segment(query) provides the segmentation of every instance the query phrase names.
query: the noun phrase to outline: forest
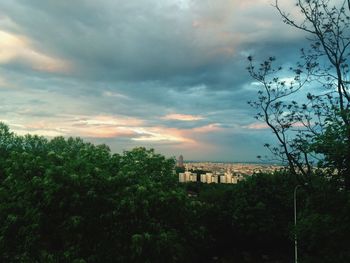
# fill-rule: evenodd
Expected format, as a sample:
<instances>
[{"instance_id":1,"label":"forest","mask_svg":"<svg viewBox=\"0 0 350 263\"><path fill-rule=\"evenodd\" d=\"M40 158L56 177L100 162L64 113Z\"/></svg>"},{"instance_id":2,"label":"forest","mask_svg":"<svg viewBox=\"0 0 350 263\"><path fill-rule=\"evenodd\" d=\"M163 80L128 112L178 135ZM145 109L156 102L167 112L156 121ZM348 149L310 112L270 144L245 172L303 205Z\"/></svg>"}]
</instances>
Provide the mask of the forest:
<instances>
[{"instance_id":1,"label":"forest","mask_svg":"<svg viewBox=\"0 0 350 263\"><path fill-rule=\"evenodd\" d=\"M298 190L298 203L297 226L293 225L293 191L298 182L295 176L287 171L273 174L256 174L235 185L179 184L174 169L175 159L168 159L151 149L138 148L119 154L112 153L107 145L94 145L79 138L69 138L57 137L50 140L43 137L30 135L19 136L9 130L8 126L0 124L0 262L105 262L293 262L294 250L294 235L298 234L300 262L349 262L350 254L348 247L350 240L350 203L349 192L343 189L339 181L320 173L311 175L308 180L311 184Z\"/></svg>"}]
</instances>

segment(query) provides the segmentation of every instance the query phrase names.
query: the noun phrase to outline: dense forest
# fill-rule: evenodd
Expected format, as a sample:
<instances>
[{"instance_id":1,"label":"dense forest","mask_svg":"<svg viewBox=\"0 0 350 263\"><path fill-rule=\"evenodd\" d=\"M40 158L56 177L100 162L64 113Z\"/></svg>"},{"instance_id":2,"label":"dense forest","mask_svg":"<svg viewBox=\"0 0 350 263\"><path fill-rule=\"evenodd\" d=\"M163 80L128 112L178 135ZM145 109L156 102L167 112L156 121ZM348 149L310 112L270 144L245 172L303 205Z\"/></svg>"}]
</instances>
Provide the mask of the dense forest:
<instances>
[{"instance_id":1,"label":"dense forest","mask_svg":"<svg viewBox=\"0 0 350 263\"><path fill-rule=\"evenodd\" d=\"M140 148L114 155L106 145L94 145L77 138L56 137L50 140L43 137L29 135L19 136L10 131L6 124L0 124L0 262L76 262L230 262L293 262L294 234L298 234L300 262L350 262L350 253L348 246L350 239L350 194L339 186L339 181L317 174L308 179L312 184L298 190L298 221L296 229L293 223L293 191L298 182L294 176L287 172L271 174L256 174L235 185L205 185L200 183L178 184L174 170L175 162L151 150Z\"/></svg>"}]
</instances>

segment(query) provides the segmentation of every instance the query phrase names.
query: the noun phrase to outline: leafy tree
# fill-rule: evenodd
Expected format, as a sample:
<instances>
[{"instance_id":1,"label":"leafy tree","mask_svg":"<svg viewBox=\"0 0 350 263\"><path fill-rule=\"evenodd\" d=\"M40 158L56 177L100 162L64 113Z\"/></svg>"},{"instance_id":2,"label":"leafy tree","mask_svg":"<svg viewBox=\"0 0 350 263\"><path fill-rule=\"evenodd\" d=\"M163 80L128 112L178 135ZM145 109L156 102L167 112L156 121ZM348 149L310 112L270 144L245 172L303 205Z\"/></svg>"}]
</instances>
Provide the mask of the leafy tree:
<instances>
[{"instance_id":1,"label":"leafy tree","mask_svg":"<svg viewBox=\"0 0 350 263\"><path fill-rule=\"evenodd\" d=\"M350 241L350 223L349 219L350 205L350 197L348 191L339 191L339 185L317 177L312 179L314 180L314 190L310 193L299 191L299 200L304 200L303 205L299 209L297 229L296 230L298 237L299 251L300 259L304 262L308 263L321 262L329 263L334 262L349 262L350 256L348 245Z\"/></svg>"},{"instance_id":2,"label":"leafy tree","mask_svg":"<svg viewBox=\"0 0 350 263\"><path fill-rule=\"evenodd\" d=\"M145 148L137 148L120 154L112 154L106 145L94 145L79 138L68 138L58 137L51 140L37 136L18 136L10 132L6 125L0 124L0 171L1 175L0 194L0 262L163 262L201 262L199 250L206 233L199 220L202 203L190 199L178 183L174 171L174 161Z\"/></svg>"}]
</instances>

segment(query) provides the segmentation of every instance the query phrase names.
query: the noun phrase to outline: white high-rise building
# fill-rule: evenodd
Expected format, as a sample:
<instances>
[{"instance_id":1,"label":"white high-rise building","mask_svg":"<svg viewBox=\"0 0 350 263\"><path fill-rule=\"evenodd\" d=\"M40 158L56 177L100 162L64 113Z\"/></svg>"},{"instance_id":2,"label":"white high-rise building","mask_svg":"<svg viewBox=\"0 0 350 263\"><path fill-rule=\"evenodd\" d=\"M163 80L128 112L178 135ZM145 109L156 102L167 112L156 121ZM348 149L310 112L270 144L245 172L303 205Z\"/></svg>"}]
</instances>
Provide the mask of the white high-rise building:
<instances>
[{"instance_id":1,"label":"white high-rise building","mask_svg":"<svg viewBox=\"0 0 350 263\"><path fill-rule=\"evenodd\" d=\"M179 173L179 182L184 183L185 181L185 174L183 173Z\"/></svg>"},{"instance_id":2,"label":"white high-rise building","mask_svg":"<svg viewBox=\"0 0 350 263\"><path fill-rule=\"evenodd\" d=\"M237 176L233 176L232 178L232 182L230 183L234 184L237 184L238 180L238 177Z\"/></svg>"},{"instance_id":3,"label":"white high-rise building","mask_svg":"<svg viewBox=\"0 0 350 263\"><path fill-rule=\"evenodd\" d=\"M212 177L210 176L211 177L207 177L207 179L206 183L210 184L211 182L212 184Z\"/></svg>"},{"instance_id":4,"label":"white high-rise building","mask_svg":"<svg viewBox=\"0 0 350 263\"><path fill-rule=\"evenodd\" d=\"M225 172L226 182L228 183L232 183L232 174L226 174Z\"/></svg>"},{"instance_id":5,"label":"white high-rise building","mask_svg":"<svg viewBox=\"0 0 350 263\"><path fill-rule=\"evenodd\" d=\"M193 173L191 173L190 180L192 182L196 182L197 180L197 174Z\"/></svg>"},{"instance_id":6,"label":"white high-rise building","mask_svg":"<svg viewBox=\"0 0 350 263\"><path fill-rule=\"evenodd\" d=\"M225 175L221 175L220 178L220 183L226 183L226 176Z\"/></svg>"},{"instance_id":7,"label":"white high-rise building","mask_svg":"<svg viewBox=\"0 0 350 263\"><path fill-rule=\"evenodd\" d=\"M188 171L187 171L183 174L185 174L185 181L187 182L191 181L191 177L192 173Z\"/></svg>"},{"instance_id":8,"label":"white high-rise building","mask_svg":"<svg viewBox=\"0 0 350 263\"><path fill-rule=\"evenodd\" d=\"M208 183L212 183L212 178L213 174L211 173L206 173L206 182Z\"/></svg>"},{"instance_id":9,"label":"white high-rise building","mask_svg":"<svg viewBox=\"0 0 350 263\"><path fill-rule=\"evenodd\" d=\"M197 175L196 173L192 173L188 171L187 171L183 173L179 173L179 182L196 182L197 180Z\"/></svg>"}]
</instances>

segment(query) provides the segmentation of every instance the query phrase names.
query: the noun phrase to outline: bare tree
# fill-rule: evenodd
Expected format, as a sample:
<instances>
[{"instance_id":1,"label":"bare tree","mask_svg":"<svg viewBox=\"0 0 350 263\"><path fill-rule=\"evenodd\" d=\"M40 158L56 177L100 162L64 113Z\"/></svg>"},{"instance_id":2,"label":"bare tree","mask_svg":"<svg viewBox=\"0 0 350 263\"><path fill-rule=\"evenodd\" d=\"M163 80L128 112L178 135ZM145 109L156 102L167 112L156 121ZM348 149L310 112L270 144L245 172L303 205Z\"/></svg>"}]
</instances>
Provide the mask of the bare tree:
<instances>
[{"instance_id":1,"label":"bare tree","mask_svg":"<svg viewBox=\"0 0 350 263\"><path fill-rule=\"evenodd\" d=\"M256 68L252 57L248 57L249 63L248 70L253 78L260 83L262 88L259 92L258 100L250 103L253 107L260 110L256 117L264 121L276 136L278 143L277 148L266 145L274 155L287 162L289 169L293 174L306 176L311 174L314 166L313 161L319 159L321 166L329 168L330 174L334 175L344 182L346 189L350 189L350 93L349 88L350 80L348 59L350 55L350 1L338 1L320 0L296 0L296 5L302 18L302 22L297 22L299 18L293 17L282 9L278 1L276 0L275 7L282 17L286 24L307 33L310 44L309 48L301 50L301 61L296 64L295 68L289 68L294 74L294 80L288 82L280 77L282 73L282 67L273 67L274 59L270 58ZM300 104L292 100L293 95L310 85L323 87L324 91L313 94L307 94L305 102Z\"/></svg>"}]
</instances>

